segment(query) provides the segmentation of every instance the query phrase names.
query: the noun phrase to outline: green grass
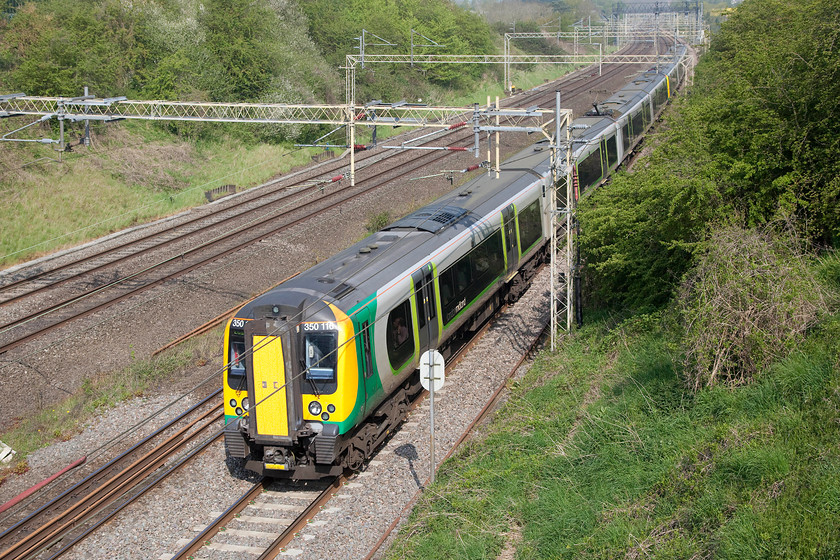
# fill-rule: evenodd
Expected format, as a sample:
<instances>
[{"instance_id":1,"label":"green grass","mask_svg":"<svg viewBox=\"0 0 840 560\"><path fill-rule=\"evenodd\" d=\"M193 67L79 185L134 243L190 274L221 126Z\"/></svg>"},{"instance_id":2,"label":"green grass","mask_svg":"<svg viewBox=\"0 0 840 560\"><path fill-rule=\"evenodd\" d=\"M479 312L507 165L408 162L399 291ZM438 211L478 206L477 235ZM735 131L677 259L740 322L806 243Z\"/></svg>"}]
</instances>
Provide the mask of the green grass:
<instances>
[{"instance_id":1,"label":"green grass","mask_svg":"<svg viewBox=\"0 0 840 560\"><path fill-rule=\"evenodd\" d=\"M4 147L11 169L6 171L0 193L5 203L0 206L0 219L4 225L0 243L0 265L10 265L141 223L170 215L205 203L204 191L232 183L242 190L258 185L295 166L309 162L314 149L303 150L271 145L247 145L228 138L214 142L186 143L156 130L150 125L131 123L120 128L102 129L102 139L90 150L78 147L62 157L63 163L46 160L30 165L26 164L50 153L41 148L34 150L21 146Z\"/></svg>"},{"instance_id":2,"label":"green grass","mask_svg":"<svg viewBox=\"0 0 840 560\"><path fill-rule=\"evenodd\" d=\"M719 387L694 394L683 389L669 339L654 315L613 325L606 319L594 321L552 355L543 353L478 444L473 442L442 466L437 482L426 493L388 553L387 558L497 558L512 531L522 534L515 546L517 558L834 558L840 554L840 427L840 359L836 342L840 320L837 316L812 333L806 345L768 370L756 384L735 388Z\"/></svg>"}]
</instances>

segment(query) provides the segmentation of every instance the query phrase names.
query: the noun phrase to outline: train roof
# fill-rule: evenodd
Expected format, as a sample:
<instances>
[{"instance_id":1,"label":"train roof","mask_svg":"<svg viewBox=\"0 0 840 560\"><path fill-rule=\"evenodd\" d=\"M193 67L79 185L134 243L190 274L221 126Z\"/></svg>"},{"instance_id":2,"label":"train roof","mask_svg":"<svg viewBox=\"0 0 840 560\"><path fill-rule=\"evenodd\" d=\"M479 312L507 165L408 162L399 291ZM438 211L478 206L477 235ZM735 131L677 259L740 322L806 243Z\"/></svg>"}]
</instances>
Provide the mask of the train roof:
<instances>
[{"instance_id":1,"label":"train roof","mask_svg":"<svg viewBox=\"0 0 840 560\"><path fill-rule=\"evenodd\" d=\"M528 185L550 174L550 151L544 143L537 143L503 162L498 180L494 172L476 177L431 204L397 220L382 230L373 234L284 283L281 287L261 296L243 308L240 313L248 313L251 308L279 303L301 308L321 300L337 301L344 310L350 309L404 273L428 261L429 257L450 241L477 224L479 220L497 209L505 202L512 199ZM611 116L587 116L576 119L574 125L587 125L573 131L575 139L586 140L595 136L633 108L671 72L675 63L641 73L598 107L614 111ZM475 242L480 241L488 232L479 227L474 227Z\"/></svg>"},{"instance_id":2,"label":"train roof","mask_svg":"<svg viewBox=\"0 0 840 560\"><path fill-rule=\"evenodd\" d=\"M339 303L339 307L346 310L359 303L393 280L400 274L428 261L430 256L458 236L472 227L477 241L489 233L480 227L479 221L522 191L525 186L539 180L550 172L550 151L542 144L535 144L504 162L497 180L494 172L476 177L430 204L404 217L285 282L278 288L261 296L243 308L241 312L247 313L249 309L278 303L303 308L307 299L310 304L322 299Z\"/></svg>"},{"instance_id":3,"label":"train roof","mask_svg":"<svg viewBox=\"0 0 840 560\"><path fill-rule=\"evenodd\" d=\"M670 74L677 62L661 65L658 69L652 68L639 73L623 87L603 102L597 104L597 110L600 114L587 113L585 116L575 119L572 134L573 138L579 141L586 141L599 137L602 132L638 106L645 99L664 81L666 75Z\"/></svg>"}]
</instances>

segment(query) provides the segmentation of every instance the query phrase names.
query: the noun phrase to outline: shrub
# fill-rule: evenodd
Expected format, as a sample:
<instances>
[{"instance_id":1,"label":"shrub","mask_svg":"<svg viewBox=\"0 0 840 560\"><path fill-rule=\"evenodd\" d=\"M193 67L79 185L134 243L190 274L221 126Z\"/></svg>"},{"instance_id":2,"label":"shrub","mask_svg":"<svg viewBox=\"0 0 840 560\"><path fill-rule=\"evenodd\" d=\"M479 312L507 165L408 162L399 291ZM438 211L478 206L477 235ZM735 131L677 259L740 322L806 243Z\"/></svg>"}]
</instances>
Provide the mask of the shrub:
<instances>
[{"instance_id":1,"label":"shrub","mask_svg":"<svg viewBox=\"0 0 840 560\"><path fill-rule=\"evenodd\" d=\"M385 211L374 215L370 215L365 226L369 233L374 233L379 231L391 223L391 217L389 212Z\"/></svg>"},{"instance_id":2,"label":"shrub","mask_svg":"<svg viewBox=\"0 0 840 560\"><path fill-rule=\"evenodd\" d=\"M684 330L683 345L687 383L695 389L720 383L739 384L752 380L755 373L786 354L802 337L807 328L815 323L822 312L828 311L825 291L809 267L808 259L792 236L786 233L773 233L728 226L716 229L710 235L704 252L695 268L686 276L676 303Z\"/></svg>"}]
</instances>

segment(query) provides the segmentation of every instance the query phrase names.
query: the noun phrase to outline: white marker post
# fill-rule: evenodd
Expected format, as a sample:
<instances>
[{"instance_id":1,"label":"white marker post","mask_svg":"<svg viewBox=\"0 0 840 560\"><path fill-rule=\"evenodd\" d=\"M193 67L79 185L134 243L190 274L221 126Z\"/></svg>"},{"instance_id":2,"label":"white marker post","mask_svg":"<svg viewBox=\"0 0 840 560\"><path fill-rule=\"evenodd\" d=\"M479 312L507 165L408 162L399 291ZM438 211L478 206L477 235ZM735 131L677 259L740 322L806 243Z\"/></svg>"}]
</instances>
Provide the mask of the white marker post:
<instances>
[{"instance_id":1,"label":"white marker post","mask_svg":"<svg viewBox=\"0 0 840 560\"><path fill-rule=\"evenodd\" d=\"M430 482L434 484L435 478L435 468L434 431L434 394L436 389L438 390L442 388L445 380L445 364L443 356L436 350L429 350L422 355L420 363L420 379L422 387L430 392L430 455L431 459L430 464Z\"/></svg>"}]
</instances>

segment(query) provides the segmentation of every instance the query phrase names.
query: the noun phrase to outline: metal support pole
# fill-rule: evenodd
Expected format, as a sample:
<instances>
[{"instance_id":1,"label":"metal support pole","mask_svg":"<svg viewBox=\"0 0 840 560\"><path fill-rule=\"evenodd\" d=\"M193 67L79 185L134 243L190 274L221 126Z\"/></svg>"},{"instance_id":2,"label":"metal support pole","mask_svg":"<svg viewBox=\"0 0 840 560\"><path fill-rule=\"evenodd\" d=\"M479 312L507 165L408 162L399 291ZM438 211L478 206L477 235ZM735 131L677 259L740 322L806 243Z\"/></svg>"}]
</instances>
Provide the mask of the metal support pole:
<instances>
[{"instance_id":1,"label":"metal support pole","mask_svg":"<svg viewBox=\"0 0 840 560\"><path fill-rule=\"evenodd\" d=\"M599 43L599 76L603 75L602 74L603 53L603 45Z\"/></svg>"},{"instance_id":2,"label":"metal support pole","mask_svg":"<svg viewBox=\"0 0 840 560\"><path fill-rule=\"evenodd\" d=\"M504 80L503 89L506 91L510 91L511 87L510 63L510 38L509 34L505 34L504 47Z\"/></svg>"},{"instance_id":3,"label":"metal support pole","mask_svg":"<svg viewBox=\"0 0 840 560\"><path fill-rule=\"evenodd\" d=\"M479 129L480 125L479 104L475 102L474 106L473 117L474 139L474 155L477 159L480 155L480 133Z\"/></svg>"},{"instance_id":4,"label":"metal support pole","mask_svg":"<svg viewBox=\"0 0 840 560\"><path fill-rule=\"evenodd\" d=\"M345 69L345 93L347 106L345 112L347 142L350 150L350 171L349 175L350 183L350 187L355 186L355 116L354 112L355 108L355 62L348 60Z\"/></svg>"},{"instance_id":5,"label":"metal support pole","mask_svg":"<svg viewBox=\"0 0 840 560\"><path fill-rule=\"evenodd\" d=\"M348 107L349 122L348 126L350 138L350 186L355 186L355 120L354 107L352 106Z\"/></svg>"},{"instance_id":6,"label":"metal support pole","mask_svg":"<svg viewBox=\"0 0 840 560\"><path fill-rule=\"evenodd\" d=\"M488 169L488 177L492 172L493 167L492 163L491 148L491 141L492 137L490 132L488 132L487 139L488 139L487 154L487 161L489 162ZM491 99L489 95L487 97L487 104L488 110L491 106Z\"/></svg>"},{"instance_id":7,"label":"metal support pole","mask_svg":"<svg viewBox=\"0 0 840 560\"><path fill-rule=\"evenodd\" d=\"M64 128L64 111L63 104L61 104L59 109L58 118L60 126L59 151L58 149L59 157L59 162L63 161L62 160L62 155L65 149Z\"/></svg>"},{"instance_id":8,"label":"metal support pole","mask_svg":"<svg viewBox=\"0 0 840 560\"><path fill-rule=\"evenodd\" d=\"M573 312L574 274L572 262L572 247L574 240L572 235L573 215L576 202L573 182L574 172L574 163L572 160L571 128L569 123L566 130L567 137L566 170L566 197L567 201L566 228L566 271L567 275L566 296L566 329L570 334L572 324Z\"/></svg>"},{"instance_id":9,"label":"metal support pole","mask_svg":"<svg viewBox=\"0 0 840 560\"><path fill-rule=\"evenodd\" d=\"M90 139L90 120L85 118L85 129L84 138L83 142L86 147L90 147L91 140ZM84 95L86 99L89 95L89 89L86 85L84 89ZM87 113L87 108L86 111Z\"/></svg>"},{"instance_id":10,"label":"metal support pole","mask_svg":"<svg viewBox=\"0 0 840 560\"><path fill-rule=\"evenodd\" d=\"M435 369L434 360L430 358L430 375L429 390L430 394L429 398L430 402L430 484L434 484L435 480L435 468L436 464L435 457L435 425L434 412L435 386L436 374Z\"/></svg>"},{"instance_id":11,"label":"metal support pole","mask_svg":"<svg viewBox=\"0 0 840 560\"><path fill-rule=\"evenodd\" d=\"M495 133L495 145L496 167L495 165L496 173L496 179L499 179L500 175L500 133L498 128ZM496 127L500 127L500 116L498 113L500 110L500 103L498 95L496 98L496 109L497 113L496 118Z\"/></svg>"},{"instance_id":12,"label":"metal support pole","mask_svg":"<svg viewBox=\"0 0 840 560\"><path fill-rule=\"evenodd\" d=\"M554 139L551 146L552 168L552 183L549 190L550 226L550 307L550 327L551 331L550 348L552 352L556 350L557 322L557 264L556 260L557 252L557 195L556 191L559 178L558 168L559 164L559 148L561 124L560 119L560 91L556 91L555 128Z\"/></svg>"}]
</instances>

